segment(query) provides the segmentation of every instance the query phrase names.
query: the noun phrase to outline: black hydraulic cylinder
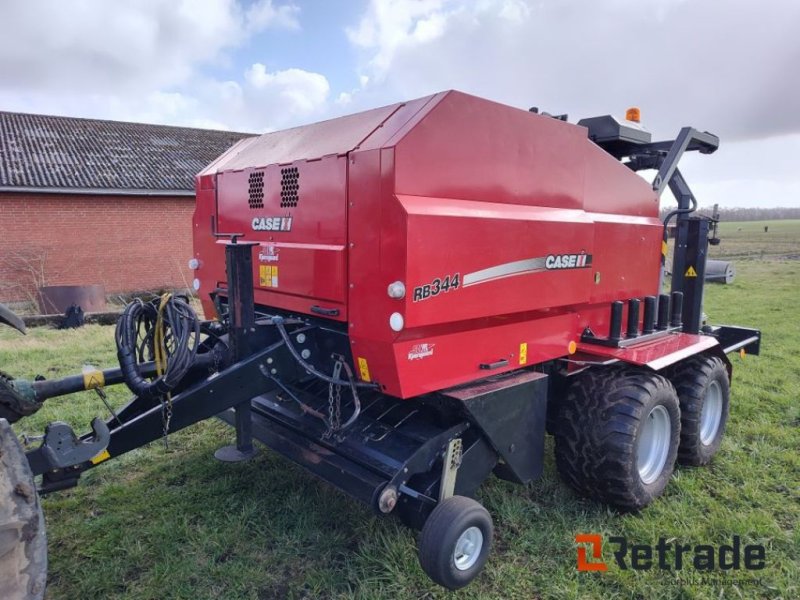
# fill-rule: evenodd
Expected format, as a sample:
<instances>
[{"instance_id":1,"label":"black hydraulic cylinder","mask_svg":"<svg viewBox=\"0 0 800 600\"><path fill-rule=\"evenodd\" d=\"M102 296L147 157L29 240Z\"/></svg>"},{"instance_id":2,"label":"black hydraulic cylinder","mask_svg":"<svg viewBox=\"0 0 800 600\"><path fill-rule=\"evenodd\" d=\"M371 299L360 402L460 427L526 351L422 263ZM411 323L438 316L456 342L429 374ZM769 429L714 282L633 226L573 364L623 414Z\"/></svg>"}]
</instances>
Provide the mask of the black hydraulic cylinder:
<instances>
[{"instance_id":1,"label":"black hydraulic cylinder","mask_svg":"<svg viewBox=\"0 0 800 600\"><path fill-rule=\"evenodd\" d=\"M639 334L638 328L640 309L640 300L635 298L629 300L628 305L627 334L627 338L636 338Z\"/></svg>"},{"instance_id":2,"label":"black hydraulic cylinder","mask_svg":"<svg viewBox=\"0 0 800 600\"><path fill-rule=\"evenodd\" d=\"M647 296L644 300L644 310L643 329L642 333L646 335L653 333L655 329L656 309L656 296Z\"/></svg>"},{"instance_id":3,"label":"black hydraulic cylinder","mask_svg":"<svg viewBox=\"0 0 800 600\"><path fill-rule=\"evenodd\" d=\"M672 307L670 323L671 327L682 327L683 293L679 291L672 292Z\"/></svg>"},{"instance_id":4,"label":"black hydraulic cylinder","mask_svg":"<svg viewBox=\"0 0 800 600\"><path fill-rule=\"evenodd\" d=\"M669 294L659 294L658 311L658 319L656 328L660 331L666 330L669 326L670 306L670 298Z\"/></svg>"},{"instance_id":5,"label":"black hydraulic cylinder","mask_svg":"<svg viewBox=\"0 0 800 600\"><path fill-rule=\"evenodd\" d=\"M614 301L611 305L611 313L609 331L609 339L614 340L619 340L621 337L623 308L624 304L622 301Z\"/></svg>"}]
</instances>

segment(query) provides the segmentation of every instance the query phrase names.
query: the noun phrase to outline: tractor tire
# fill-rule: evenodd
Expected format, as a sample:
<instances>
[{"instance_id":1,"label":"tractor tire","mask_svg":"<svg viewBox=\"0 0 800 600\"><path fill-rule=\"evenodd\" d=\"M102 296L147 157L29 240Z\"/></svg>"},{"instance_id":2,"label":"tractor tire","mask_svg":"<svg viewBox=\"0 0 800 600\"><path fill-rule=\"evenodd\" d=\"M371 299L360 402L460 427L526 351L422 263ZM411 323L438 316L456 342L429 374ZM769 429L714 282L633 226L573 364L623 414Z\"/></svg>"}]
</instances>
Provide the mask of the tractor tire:
<instances>
[{"instance_id":1,"label":"tractor tire","mask_svg":"<svg viewBox=\"0 0 800 600\"><path fill-rule=\"evenodd\" d=\"M639 511L663 493L673 472L680 436L680 411L677 395L670 381L656 373L627 367L591 368L575 376L557 410L555 441L556 464L561 477L583 496L609 504L623 511Z\"/></svg>"},{"instance_id":2,"label":"tractor tire","mask_svg":"<svg viewBox=\"0 0 800 600\"><path fill-rule=\"evenodd\" d=\"M40 502L28 461L16 436L6 420L0 418L0 597L4 600L38 600L44 597L47 572L47 545L44 520Z\"/></svg>"},{"instance_id":3,"label":"tractor tire","mask_svg":"<svg viewBox=\"0 0 800 600\"><path fill-rule=\"evenodd\" d=\"M681 362L669 369L666 374L676 389L680 403L681 415L681 433L678 454L678 462L685 465L696 466L707 465L719 449L723 437L729 414L730 386L728 373L724 363L719 357L700 355Z\"/></svg>"},{"instance_id":4,"label":"tractor tire","mask_svg":"<svg viewBox=\"0 0 800 600\"><path fill-rule=\"evenodd\" d=\"M482 570L489 556L493 532L493 522L488 512L478 501L462 496L453 496L444 500L434 508L424 525L418 543L419 562L426 574L436 583L450 590L456 590L469 584Z\"/></svg>"}]
</instances>

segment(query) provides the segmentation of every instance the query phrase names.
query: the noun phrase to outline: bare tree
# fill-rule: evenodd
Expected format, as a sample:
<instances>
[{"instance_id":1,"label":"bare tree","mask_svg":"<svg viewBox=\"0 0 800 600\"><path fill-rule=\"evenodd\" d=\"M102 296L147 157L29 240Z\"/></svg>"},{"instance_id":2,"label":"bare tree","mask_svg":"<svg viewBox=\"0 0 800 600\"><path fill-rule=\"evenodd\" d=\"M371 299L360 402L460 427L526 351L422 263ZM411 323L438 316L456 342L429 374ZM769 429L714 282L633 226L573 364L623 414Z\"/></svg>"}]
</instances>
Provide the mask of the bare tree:
<instances>
[{"instance_id":1,"label":"bare tree","mask_svg":"<svg viewBox=\"0 0 800 600\"><path fill-rule=\"evenodd\" d=\"M48 262L49 250L45 248L27 248L4 253L0 258L0 271L10 277L10 279L0 280L0 290L5 297L22 298L35 305L37 302L39 289L47 285L49 279L55 275L48 271Z\"/></svg>"}]
</instances>

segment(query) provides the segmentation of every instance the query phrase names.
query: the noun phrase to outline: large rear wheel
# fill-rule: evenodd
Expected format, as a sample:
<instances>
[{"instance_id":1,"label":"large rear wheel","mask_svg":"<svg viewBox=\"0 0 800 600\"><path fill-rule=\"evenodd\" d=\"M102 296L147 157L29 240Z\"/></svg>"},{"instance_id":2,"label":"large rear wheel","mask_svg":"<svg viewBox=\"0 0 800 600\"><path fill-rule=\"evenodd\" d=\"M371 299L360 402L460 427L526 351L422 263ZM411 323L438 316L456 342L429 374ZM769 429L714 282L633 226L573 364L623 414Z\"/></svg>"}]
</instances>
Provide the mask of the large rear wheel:
<instances>
[{"instance_id":1,"label":"large rear wheel","mask_svg":"<svg viewBox=\"0 0 800 600\"><path fill-rule=\"evenodd\" d=\"M701 355L686 360L676 365L667 371L667 375L676 389L680 401L681 417L681 439L678 454L678 460L681 464L699 466L708 464L719 449L723 437L729 414L730 386L728 372L722 360L718 357Z\"/></svg>"},{"instance_id":2,"label":"large rear wheel","mask_svg":"<svg viewBox=\"0 0 800 600\"><path fill-rule=\"evenodd\" d=\"M0 597L4 600L37 600L44 597L47 571L47 546L44 520L40 502L26 456L8 422L0 417Z\"/></svg>"},{"instance_id":3,"label":"large rear wheel","mask_svg":"<svg viewBox=\"0 0 800 600\"><path fill-rule=\"evenodd\" d=\"M612 505L622 510L633 511L643 508L663 493L672 474L680 436L680 413L677 395L669 381L656 373L625 367L592 368L576 376L569 386L565 397L559 403L555 412L555 450L557 467L563 479L584 496Z\"/></svg>"}]
</instances>

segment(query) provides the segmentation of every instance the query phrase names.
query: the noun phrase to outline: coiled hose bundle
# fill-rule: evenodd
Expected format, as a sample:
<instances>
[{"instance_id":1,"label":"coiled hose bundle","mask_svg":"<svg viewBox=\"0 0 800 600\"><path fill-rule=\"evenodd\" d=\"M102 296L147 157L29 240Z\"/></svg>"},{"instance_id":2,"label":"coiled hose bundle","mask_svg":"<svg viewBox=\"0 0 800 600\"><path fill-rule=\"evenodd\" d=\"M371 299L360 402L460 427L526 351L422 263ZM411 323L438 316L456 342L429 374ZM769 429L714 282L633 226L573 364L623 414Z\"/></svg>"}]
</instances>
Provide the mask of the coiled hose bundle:
<instances>
[{"instance_id":1,"label":"coiled hose bundle","mask_svg":"<svg viewBox=\"0 0 800 600\"><path fill-rule=\"evenodd\" d=\"M170 294L166 294L149 302L138 299L128 304L117 323L115 335L119 362L123 377L130 390L138 396L151 399L163 397L178 385L190 369L196 356L200 339L200 322L186 299ZM157 373L156 378L148 379L142 373L140 365L147 362L155 362Z\"/></svg>"}]
</instances>

